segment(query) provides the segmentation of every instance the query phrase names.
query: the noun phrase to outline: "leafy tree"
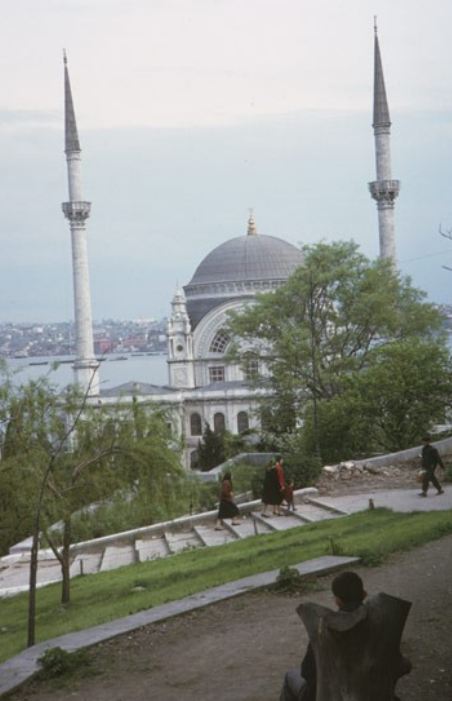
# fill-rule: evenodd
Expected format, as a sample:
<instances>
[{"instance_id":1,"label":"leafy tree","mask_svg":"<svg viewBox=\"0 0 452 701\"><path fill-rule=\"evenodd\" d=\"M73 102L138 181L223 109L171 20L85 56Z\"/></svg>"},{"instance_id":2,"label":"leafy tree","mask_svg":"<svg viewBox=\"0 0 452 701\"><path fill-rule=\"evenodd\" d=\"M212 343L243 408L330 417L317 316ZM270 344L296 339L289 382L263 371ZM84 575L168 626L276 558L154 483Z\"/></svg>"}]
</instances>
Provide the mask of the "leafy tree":
<instances>
[{"instance_id":1,"label":"leafy tree","mask_svg":"<svg viewBox=\"0 0 452 701\"><path fill-rule=\"evenodd\" d=\"M359 395L362 412L372 424L377 450L395 451L418 442L434 423L444 422L452 397L452 376L449 352L445 347L437 343L430 343L417 339L409 339L393 343L380 349L368 370L355 378L355 392Z\"/></svg>"},{"instance_id":2,"label":"leafy tree","mask_svg":"<svg viewBox=\"0 0 452 701\"><path fill-rule=\"evenodd\" d=\"M216 466L224 462L226 458L224 442L224 437L222 432L214 432L206 421L202 437L198 444L198 459L202 470L207 471Z\"/></svg>"},{"instance_id":3,"label":"leafy tree","mask_svg":"<svg viewBox=\"0 0 452 701\"><path fill-rule=\"evenodd\" d=\"M271 293L261 295L255 304L231 318L231 334L239 339L231 355L239 359L245 347L247 362L254 358L264 370L254 384L267 388L270 396L264 407L269 442L275 442L275 436L297 433L304 424L306 450L312 450L320 443L322 458L341 453L342 458L352 450L364 451L387 446L407 446L422 423L425 430L444 410L450 379L450 366L443 333L442 318L437 309L425 301L425 294L412 286L409 279L401 278L386 260L369 261L352 241L304 247L305 262L282 287ZM422 402L395 402L397 381L406 397L422 397ZM427 357L431 361L425 365L424 375L408 370L414 364L418 368ZM447 391L426 390L440 379ZM404 423L401 417L402 405L406 409L411 408ZM391 380L392 375L401 373L399 380ZM412 431L405 428L411 421ZM388 395L383 398L383 387Z\"/></svg>"},{"instance_id":4,"label":"leafy tree","mask_svg":"<svg viewBox=\"0 0 452 701\"><path fill-rule=\"evenodd\" d=\"M182 475L177 453L171 443L163 417L149 413L136 403L104 407L90 405L87 394L81 395L73 386L60 394L45 379L17 387L6 377L0 388L0 424L3 428L2 453L3 458L0 462L0 487L8 483L11 500L5 525L9 527L9 537L14 533L14 523L22 514L33 535L31 555L29 601L29 644L34 644L35 595L40 531L44 531L62 567L62 602L68 604L70 596L70 552L72 519L75 512L96 500L111 496L121 488L149 495L148 500L170 505L176 492L173 482ZM63 546L58 549L49 526L56 521L63 522ZM22 476L24 484L18 482Z\"/></svg>"}]
</instances>

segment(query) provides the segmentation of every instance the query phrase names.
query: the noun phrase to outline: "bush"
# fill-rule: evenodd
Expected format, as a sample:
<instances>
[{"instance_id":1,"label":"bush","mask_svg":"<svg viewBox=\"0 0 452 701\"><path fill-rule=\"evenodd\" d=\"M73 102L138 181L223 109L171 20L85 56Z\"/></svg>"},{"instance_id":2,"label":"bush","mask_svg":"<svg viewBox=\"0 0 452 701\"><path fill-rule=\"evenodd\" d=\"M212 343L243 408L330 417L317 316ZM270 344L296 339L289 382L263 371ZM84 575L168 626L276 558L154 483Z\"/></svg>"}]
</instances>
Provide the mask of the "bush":
<instances>
[{"instance_id":1,"label":"bush","mask_svg":"<svg viewBox=\"0 0 452 701\"><path fill-rule=\"evenodd\" d=\"M449 462L445 462L444 481L448 482L452 482L452 464Z\"/></svg>"},{"instance_id":2,"label":"bush","mask_svg":"<svg viewBox=\"0 0 452 701\"><path fill-rule=\"evenodd\" d=\"M274 589L281 592L296 592L300 590L302 583L302 577L296 569L286 566L281 568L274 586Z\"/></svg>"},{"instance_id":3,"label":"bush","mask_svg":"<svg viewBox=\"0 0 452 701\"><path fill-rule=\"evenodd\" d=\"M38 659L41 669L37 676L41 679L51 679L65 675L72 675L77 669L90 665L90 660L87 649L83 649L70 653L59 647L54 647L46 650L42 656Z\"/></svg>"},{"instance_id":4,"label":"bush","mask_svg":"<svg viewBox=\"0 0 452 701\"><path fill-rule=\"evenodd\" d=\"M236 465L231 469L233 484L235 494L244 492L251 491L254 499L261 498L262 494L263 485L265 470L265 466L253 466L242 463L237 465Z\"/></svg>"},{"instance_id":5,"label":"bush","mask_svg":"<svg viewBox=\"0 0 452 701\"><path fill-rule=\"evenodd\" d=\"M296 489L307 487L313 485L319 477L321 469L321 462L315 455L303 454L294 455L289 453L284 459L284 469L286 480L292 479Z\"/></svg>"}]
</instances>

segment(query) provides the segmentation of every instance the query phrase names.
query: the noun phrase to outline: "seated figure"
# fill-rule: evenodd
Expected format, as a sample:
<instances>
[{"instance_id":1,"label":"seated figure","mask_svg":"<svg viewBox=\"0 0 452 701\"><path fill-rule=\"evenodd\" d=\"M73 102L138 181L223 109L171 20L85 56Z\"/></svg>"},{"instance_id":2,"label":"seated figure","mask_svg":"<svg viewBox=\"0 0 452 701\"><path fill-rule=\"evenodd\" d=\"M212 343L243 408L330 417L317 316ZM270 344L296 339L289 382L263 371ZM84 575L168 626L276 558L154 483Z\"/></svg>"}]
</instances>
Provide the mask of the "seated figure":
<instances>
[{"instance_id":1,"label":"seated figure","mask_svg":"<svg viewBox=\"0 0 452 701\"><path fill-rule=\"evenodd\" d=\"M297 610L307 629L310 641L299 669L290 670L286 673L279 701L383 701L392 701L396 699L395 688L398 678L411 671L411 663L400 654L400 640L404 624L410 608L410 603L385 594L380 594L363 603L367 595L360 577L354 572L343 572L333 579L332 590L338 610L334 611L315 604L301 604Z\"/></svg>"}]
</instances>

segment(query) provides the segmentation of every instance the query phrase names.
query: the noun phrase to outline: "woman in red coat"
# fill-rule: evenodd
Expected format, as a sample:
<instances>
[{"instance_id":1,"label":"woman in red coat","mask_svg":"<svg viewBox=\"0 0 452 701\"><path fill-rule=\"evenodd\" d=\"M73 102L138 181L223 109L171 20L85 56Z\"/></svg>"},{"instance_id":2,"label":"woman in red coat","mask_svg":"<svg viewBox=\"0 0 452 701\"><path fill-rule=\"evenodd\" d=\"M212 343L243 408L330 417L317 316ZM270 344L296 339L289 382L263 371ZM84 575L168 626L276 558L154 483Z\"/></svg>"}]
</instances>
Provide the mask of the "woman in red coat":
<instances>
[{"instance_id":1,"label":"woman in red coat","mask_svg":"<svg viewBox=\"0 0 452 701\"><path fill-rule=\"evenodd\" d=\"M273 515L277 515L282 516L281 504L284 498L285 480L283 465L283 459L279 456L274 465L267 469L264 480L264 484L262 500L264 505L262 516L269 517L267 510L269 506L271 506Z\"/></svg>"}]
</instances>

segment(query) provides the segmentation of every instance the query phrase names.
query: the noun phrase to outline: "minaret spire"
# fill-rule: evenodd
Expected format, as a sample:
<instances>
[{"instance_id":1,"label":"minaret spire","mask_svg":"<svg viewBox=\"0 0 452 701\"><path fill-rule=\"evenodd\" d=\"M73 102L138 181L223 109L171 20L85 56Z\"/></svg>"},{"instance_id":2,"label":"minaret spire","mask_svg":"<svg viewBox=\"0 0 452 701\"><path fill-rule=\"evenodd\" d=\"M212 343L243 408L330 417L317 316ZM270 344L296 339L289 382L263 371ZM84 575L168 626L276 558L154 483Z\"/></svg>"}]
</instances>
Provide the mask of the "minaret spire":
<instances>
[{"instance_id":1,"label":"minaret spire","mask_svg":"<svg viewBox=\"0 0 452 701\"><path fill-rule=\"evenodd\" d=\"M86 221L89 216L91 204L83 200L81 177L81 150L78 135L68 69L66 51L63 55L64 65L65 129L65 149L68 173L69 201L62 204L63 212L69 221L71 233L73 273L74 306L76 345L76 356L74 364L75 380L82 390L90 395L97 395L99 391L98 363L94 354L91 304L86 233Z\"/></svg>"},{"instance_id":2,"label":"minaret spire","mask_svg":"<svg viewBox=\"0 0 452 701\"><path fill-rule=\"evenodd\" d=\"M247 229L247 235L249 236L258 234L256 224L255 222L253 209L248 210L250 211L249 215Z\"/></svg>"},{"instance_id":3,"label":"minaret spire","mask_svg":"<svg viewBox=\"0 0 452 701\"><path fill-rule=\"evenodd\" d=\"M64 71L65 113L65 153L67 154L76 151L80 152L81 151L77 129L70 82L67 63L67 56L65 48L63 51Z\"/></svg>"},{"instance_id":4,"label":"minaret spire","mask_svg":"<svg viewBox=\"0 0 452 701\"><path fill-rule=\"evenodd\" d=\"M395 267L396 261L395 232L394 223L394 203L400 189L400 181L392 179L391 168L390 139L390 131L391 123L384 79L378 35L376 17L374 17L374 85L373 108L373 124L375 144L376 164L376 181L369 183L369 187L372 197L377 201L380 248L380 257L390 259Z\"/></svg>"}]
</instances>

